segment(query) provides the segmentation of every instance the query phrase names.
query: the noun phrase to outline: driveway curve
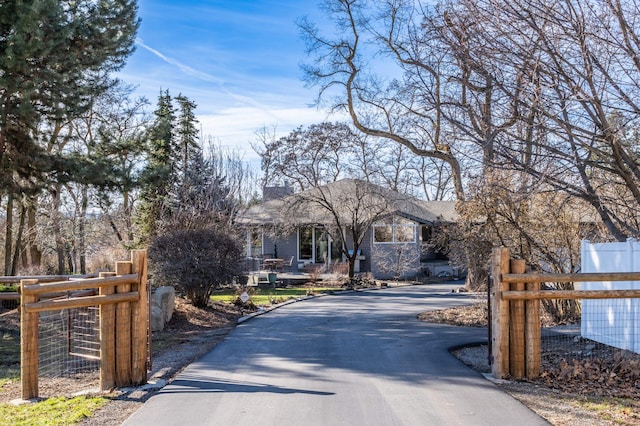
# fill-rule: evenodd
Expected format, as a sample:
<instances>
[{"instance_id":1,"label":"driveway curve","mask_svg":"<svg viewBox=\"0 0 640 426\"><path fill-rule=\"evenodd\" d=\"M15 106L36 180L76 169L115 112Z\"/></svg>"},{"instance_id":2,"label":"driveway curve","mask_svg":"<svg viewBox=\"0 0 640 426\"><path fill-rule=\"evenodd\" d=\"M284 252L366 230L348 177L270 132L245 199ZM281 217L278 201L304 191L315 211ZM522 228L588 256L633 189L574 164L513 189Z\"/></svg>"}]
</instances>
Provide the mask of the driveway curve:
<instances>
[{"instance_id":1,"label":"driveway curve","mask_svg":"<svg viewBox=\"0 0 640 426\"><path fill-rule=\"evenodd\" d=\"M336 294L307 300L285 306L241 324L209 353L185 369L173 382L151 398L123 424L128 425L409 425L541 425L547 422L448 353L451 346L486 340L486 330L424 323L415 318L419 312L470 303L466 295L450 293L453 285L440 284L402 287Z\"/></svg>"}]
</instances>

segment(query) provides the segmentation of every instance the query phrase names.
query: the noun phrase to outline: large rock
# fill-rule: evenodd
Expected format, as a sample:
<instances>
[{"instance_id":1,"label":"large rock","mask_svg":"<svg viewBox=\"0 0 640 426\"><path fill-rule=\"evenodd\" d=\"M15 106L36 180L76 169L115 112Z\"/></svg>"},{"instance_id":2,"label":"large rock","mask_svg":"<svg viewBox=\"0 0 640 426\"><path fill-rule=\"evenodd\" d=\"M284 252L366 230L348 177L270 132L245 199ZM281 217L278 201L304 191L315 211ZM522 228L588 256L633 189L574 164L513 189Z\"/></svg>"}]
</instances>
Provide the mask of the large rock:
<instances>
[{"instance_id":1,"label":"large rock","mask_svg":"<svg viewBox=\"0 0 640 426\"><path fill-rule=\"evenodd\" d=\"M152 332L158 332L163 330L165 325L163 313L161 308L157 306L152 305L151 310L151 319L150 324Z\"/></svg>"},{"instance_id":2,"label":"large rock","mask_svg":"<svg viewBox=\"0 0 640 426\"><path fill-rule=\"evenodd\" d=\"M151 327L152 331L162 331L166 323L168 323L171 319L173 314L175 297L175 289L171 286L163 286L154 290L151 296Z\"/></svg>"}]
</instances>

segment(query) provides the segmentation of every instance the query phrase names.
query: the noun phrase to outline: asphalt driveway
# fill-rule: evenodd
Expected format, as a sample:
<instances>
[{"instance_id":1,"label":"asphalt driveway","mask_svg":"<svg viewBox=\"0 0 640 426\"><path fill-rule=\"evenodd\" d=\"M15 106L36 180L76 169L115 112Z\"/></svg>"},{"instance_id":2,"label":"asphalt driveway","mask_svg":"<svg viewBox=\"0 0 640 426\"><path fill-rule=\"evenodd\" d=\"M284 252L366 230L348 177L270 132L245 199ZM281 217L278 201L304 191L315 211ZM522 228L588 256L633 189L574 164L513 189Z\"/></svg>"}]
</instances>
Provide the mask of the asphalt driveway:
<instances>
[{"instance_id":1,"label":"asphalt driveway","mask_svg":"<svg viewBox=\"0 0 640 426\"><path fill-rule=\"evenodd\" d=\"M291 304L241 324L209 353L186 369L126 421L126 425L497 425L516 423L520 426L547 424L543 419L449 354L448 348L461 344L486 340L486 330L429 324L416 320L418 312L469 303L467 295L451 293L452 285L421 285L326 296Z\"/></svg>"}]
</instances>

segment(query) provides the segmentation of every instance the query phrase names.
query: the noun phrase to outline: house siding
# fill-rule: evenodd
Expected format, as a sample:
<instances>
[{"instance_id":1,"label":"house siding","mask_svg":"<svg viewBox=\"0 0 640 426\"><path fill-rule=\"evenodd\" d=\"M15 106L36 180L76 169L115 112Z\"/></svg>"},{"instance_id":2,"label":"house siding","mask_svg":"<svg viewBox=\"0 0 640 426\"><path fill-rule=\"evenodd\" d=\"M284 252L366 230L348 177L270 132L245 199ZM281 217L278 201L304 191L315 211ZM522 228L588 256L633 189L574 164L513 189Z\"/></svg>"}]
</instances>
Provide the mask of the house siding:
<instances>
[{"instance_id":1,"label":"house siding","mask_svg":"<svg viewBox=\"0 0 640 426\"><path fill-rule=\"evenodd\" d=\"M369 258L374 260L370 265L370 270L376 279L392 279L396 274L400 278L410 278L414 277L419 273L421 268L420 259L420 241L418 233L421 227L416 226L414 230L414 242L410 243L381 243L375 244L370 230L368 239L370 246L370 253ZM398 263L398 256L401 256L400 263L400 267L395 267Z\"/></svg>"},{"instance_id":2,"label":"house siding","mask_svg":"<svg viewBox=\"0 0 640 426\"><path fill-rule=\"evenodd\" d=\"M297 233L293 233L285 236L279 236L278 238L274 238L271 236L265 235L263 241L263 255L266 257L275 257L275 250L277 247L277 257L283 259L288 263L292 256L295 258L292 266L293 271L297 270Z\"/></svg>"},{"instance_id":3,"label":"house siding","mask_svg":"<svg viewBox=\"0 0 640 426\"><path fill-rule=\"evenodd\" d=\"M372 232L370 228L366 233L363 241L360 248L362 256L364 256L364 260L360 260L360 272L373 272L372 267Z\"/></svg>"}]
</instances>

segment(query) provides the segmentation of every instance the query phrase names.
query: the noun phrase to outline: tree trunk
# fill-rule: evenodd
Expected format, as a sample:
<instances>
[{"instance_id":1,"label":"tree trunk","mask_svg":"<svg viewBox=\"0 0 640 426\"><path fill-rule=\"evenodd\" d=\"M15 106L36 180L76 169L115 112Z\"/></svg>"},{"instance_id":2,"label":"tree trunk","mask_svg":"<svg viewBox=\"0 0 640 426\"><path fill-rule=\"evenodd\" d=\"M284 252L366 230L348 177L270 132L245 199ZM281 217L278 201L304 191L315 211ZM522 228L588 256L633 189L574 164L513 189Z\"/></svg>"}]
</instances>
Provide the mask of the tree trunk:
<instances>
[{"instance_id":1,"label":"tree trunk","mask_svg":"<svg viewBox=\"0 0 640 426\"><path fill-rule=\"evenodd\" d=\"M72 248L68 248L70 249L65 251L65 255L67 262L67 271L69 271L73 274L77 273L77 269L76 254L74 249Z\"/></svg>"},{"instance_id":2,"label":"tree trunk","mask_svg":"<svg viewBox=\"0 0 640 426\"><path fill-rule=\"evenodd\" d=\"M356 257L355 254L351 256L347 256L348 264L349 266L348 271L348 275L350 282L352 282L355 275L355 261Z\"/></svg>"},{"instance_id":3,"label":"tree trunk","mask_svg":"<svg viewBox=\"0 0 640 426\"><path fill-rule=\"evenodd\" d=\"M12 235L13 227L13 207L14 195L10 192L7 199L6 218L5 243L4 276L9 275L11 267L13 233Z\"/></svg>"},{"instance_id":4,"label":"tree trunk","mask_svg":"<svg viewBox=\"0 0 640 426\"><path fill-rule=\"evenodd\" d=\"M80 215L78 219L79 227L78 250L79 254L80 272L82 274L86 274L86 219L88 203L88 188L85 184L82 188Z\"/></svg>"},{"instance_id":5,"label":"tree trunk","mask_svg":"<svg viewBox=\"0 0 640 426\"><path fill-rule=\"evenodd\" d=\"M123 212L124 210L127 237L128 241L127 240L127 245L131 245L134 240L134 235L132 223L132 211L129 192L125 191L123 194Z\"/></svg>"},{"instance_id":6,"label":"tree trunk","mask_svg":"<svg viewBox=\"0 0 640 426\"><path fill-rule=\"evenodd\" d=\"M27 208L27 230L26 245L28 249L29 259L29 266L34 267L40 267L42 263L42 252L38 246L36 222L38 203L38 199L36 196L29 198Z\"/></svg>"},{"instance_id":7,"label":"tree trunk","mask_svg":"<svg viewBox=\"0 0 640 426\"><path fill-rule=\"evenodd\" d=\"M61 185L57 184L53 192L53 210L52 214L53 222L53 230L58 267L58 274L62 275L65 271L65 256L64 243L61 231L61 224L62 216L60 212L61 202L60 197Z\"/></svg>"},{"instance_id":8,"label":"tree trunk","mask_svg":"<svg viewBox=\"0 0 640 426\"><path fill-rule=\"evenodd\" d=\"M18 264L23 247L22 235L24 231L26 214L26 207L23 201L21 208L20 216L19 221L18 232L16 238L15 248L13 254L13 259L12 261L10 275L16 275L17 269Z\"/></svg>"}]
</instances>

